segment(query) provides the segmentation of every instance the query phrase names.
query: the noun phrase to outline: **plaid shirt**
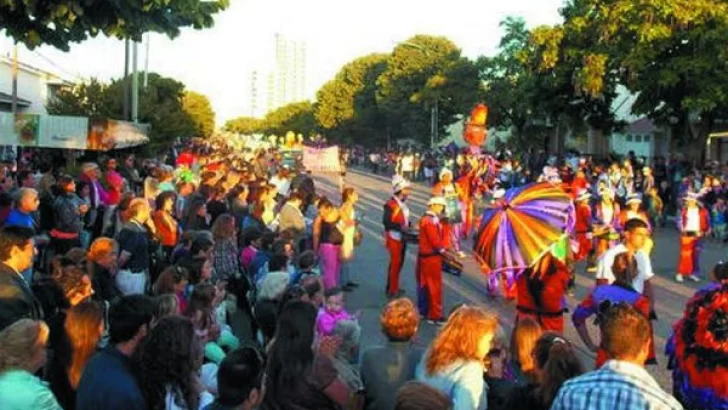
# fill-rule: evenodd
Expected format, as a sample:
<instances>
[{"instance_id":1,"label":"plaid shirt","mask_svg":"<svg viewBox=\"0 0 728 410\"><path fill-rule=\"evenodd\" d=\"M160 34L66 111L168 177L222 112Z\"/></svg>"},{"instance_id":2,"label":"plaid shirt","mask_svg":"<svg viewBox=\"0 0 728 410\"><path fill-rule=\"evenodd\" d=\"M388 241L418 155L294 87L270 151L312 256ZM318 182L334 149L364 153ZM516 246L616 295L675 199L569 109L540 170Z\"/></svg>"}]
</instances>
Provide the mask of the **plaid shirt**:
<instances>
[{"instance_id":1,"label":"plaid shirt","mask_svg":"<svg viewBox=\"0 0 728 410\"><path fill-rule=\"evenodd\" d=\"M683 408L675 398L663 391L650 374L642 367L624 361L610 360L599 369L570 380L563 384L550 410L611 410L615 409L624 410L675 410Z\"/></svg>"},{"instance_id":2,"label":"plaid shirt","mask_svg":"<svg viewBox=\"0 0 728 410\"><path fill-rule=\"evenodd\" d=\"M238 249L234 240L219 240L215 242L213 249L213 263L215 280L227 280L238 275L240 267L238 257Z\"/></svg>"}]
</instances>

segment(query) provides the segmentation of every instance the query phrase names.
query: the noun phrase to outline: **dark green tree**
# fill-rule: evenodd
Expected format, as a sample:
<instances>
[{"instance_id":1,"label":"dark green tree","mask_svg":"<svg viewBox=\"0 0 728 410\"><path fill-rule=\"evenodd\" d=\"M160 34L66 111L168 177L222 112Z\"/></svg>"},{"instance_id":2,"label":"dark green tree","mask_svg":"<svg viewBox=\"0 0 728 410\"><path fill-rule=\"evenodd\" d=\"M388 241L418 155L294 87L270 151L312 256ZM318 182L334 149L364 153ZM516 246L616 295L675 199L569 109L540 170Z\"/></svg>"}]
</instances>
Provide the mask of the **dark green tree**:
<instances>
[{"instance_id":1,"label":"dark green tree","mask_svg":"<svg viewBox=\"0 0 728 410\"><path fill-rule=\"evenodd\" d=\"M65 51L69 50L69 44L83 41L100 33L120 39L129 38L139 42L143 34L147 32L163 33L172 38L178 36L182 27L191 27L197 29L209 28L214 24L213 15L225 9L230 4L228 0L205 1L195 0L146 0L142 1L126 0L0 0L0 25L8 36L32 49L41 45L46 44Z\"/></svg>"},{"instance_id":2,"label":"dark green tree","mask_svg":"<svg viewBox=\"0 0 728 410\"><path fill-rule=\"evenodd\" d=\"M263 122L263 132L266 134L273 134L279 136L283 136L289 131L306 136L311 135L316 131L317 125L313 109L313 104L309 101L303 101L294 103L288 104L268 113Z\"/></svg>"},{"instance_id":3,"label":"dark green tree","mask_svg":"<svg viewBox=\"0 0 728 410\"><path fill-rule=\"evenodd\" d=\"M245 135L250 135L260 133L264 130L264 125L262 120L258 118L250 117L239 117L227 121L224 126L223 129L227 131L239 133Z\"/></svg>"}]
</instances>

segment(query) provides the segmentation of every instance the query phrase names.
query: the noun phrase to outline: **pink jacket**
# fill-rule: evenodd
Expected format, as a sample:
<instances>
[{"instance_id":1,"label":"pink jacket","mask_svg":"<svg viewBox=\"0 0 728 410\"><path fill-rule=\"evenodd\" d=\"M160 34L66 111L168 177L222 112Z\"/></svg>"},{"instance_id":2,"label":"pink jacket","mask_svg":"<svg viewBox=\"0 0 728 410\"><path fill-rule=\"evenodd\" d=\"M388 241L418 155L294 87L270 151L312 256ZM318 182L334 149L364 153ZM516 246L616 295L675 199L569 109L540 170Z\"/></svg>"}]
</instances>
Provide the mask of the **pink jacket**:
<instances>
[{"instance_id":1,"label":"pink jacket","mask_svg":"<svg viewBox=\"0 0 728 410\"><path fill-rule=\"evenodd\" d=\"M328 311L324 306L318 312L316 327L318 333L323 336L331 336L335 329L337 321L348 320L352 320L353 318L350 314L343 310L337 313L333 313Z\"/></svg>"}]
</instances>

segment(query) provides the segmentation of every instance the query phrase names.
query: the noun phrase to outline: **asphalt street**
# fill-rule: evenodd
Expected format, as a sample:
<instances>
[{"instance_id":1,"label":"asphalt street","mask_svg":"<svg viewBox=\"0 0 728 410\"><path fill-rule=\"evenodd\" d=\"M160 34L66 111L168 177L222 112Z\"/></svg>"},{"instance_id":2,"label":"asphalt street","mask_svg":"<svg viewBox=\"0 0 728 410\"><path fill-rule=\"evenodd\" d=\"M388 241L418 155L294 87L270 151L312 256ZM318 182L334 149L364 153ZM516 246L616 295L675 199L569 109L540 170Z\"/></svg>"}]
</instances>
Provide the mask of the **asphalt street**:
<instances>
[{"instance_id":1,"label":"asphalt street","mask_svg":"<svg viewBox=\"0 0 728 410\"><path fill-rule=\"evenodd\" d=\"M391 194L391 177L349 169L344 183L357 189L360 197L358 210L363 217L362 228L364 240L357 249L351 270L355 279L362 286L347 295L347 309L352 312L360 310L362 314L363 339L361 344L365 348L385 341L379 329L379 312L388 299L385 294L386 274L389 259L383 240L381 220L383 205ZM670 373L666 368L667 361L664 355L664 347L674 322L681 316L686 301L703 283L675 283L674 277L679 251L679 238L675 227L669 226L656 231L652 261L656 276L653 280L658 320L653 322L659 363L647 368L667 391L671 391ZM471 255L472 241L468 240L463 247L468 256L465 261L465 270L461 277L444 275L444 312L449 312L453 307L463 303L480 305L498 313L505 331L510 334L515 318L515 305L500 298L491 298L486 294L484 277ZM413 190L408 202L411 212L411 222L416 223L425 211L425 205L431 194L430 188L420 183L413 185ZM405 296L415 299L414 269L417 247L409 246L400 281L401 286L406 292ZM594 287L594 276L585 273L585 267L581 263L577 268L576 288L573 297L567 297L570 310ZM315 176L317 192L327 196L336 203L340 200L338 175L320 174ZM700 261L704 274L724 257L726 248L722 243L708 241ZM567 314L566 335L576 346L587 368L593 368L594 356L581 342ZM422 322L418 333L417 342L425 346L431 341L437 330L435 326ZM594 340L598 340L598 330L591 325L590 329Z\"/></svg>"}]
</instances>

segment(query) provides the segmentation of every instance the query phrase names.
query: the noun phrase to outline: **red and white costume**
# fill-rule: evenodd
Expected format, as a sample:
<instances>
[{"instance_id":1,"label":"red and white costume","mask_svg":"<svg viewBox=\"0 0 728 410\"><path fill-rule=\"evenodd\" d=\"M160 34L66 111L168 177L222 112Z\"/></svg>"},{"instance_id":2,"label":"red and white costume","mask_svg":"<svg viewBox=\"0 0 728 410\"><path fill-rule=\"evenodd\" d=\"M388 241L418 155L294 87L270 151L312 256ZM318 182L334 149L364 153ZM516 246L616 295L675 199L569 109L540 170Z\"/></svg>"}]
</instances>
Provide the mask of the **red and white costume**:
<instances>
[{"instance_id":1,"label":"red and white costume","mask_svg":"<svg viewBox=\"0 0 728 410\"><path fill-rule=\"evenodd\" d=\"M419 250L416 268L416 276L418 287L418 303L421 313L431 320L439 320L443 318L442 295L443 256L446 246L445 233L437 215L429 210L419 221Z\"/></svg>"},{"instance_id":2,"label":"red and white costume","mask_svg":"<svg viewBox=\"0 0 728 410\"><path fill-rule=\"evenodd\" d=\"M402 200L395 195L385 203L383 219L385 243L390 256L390 261L388 269L387 284L386 291L388 295L395 296L399 294L399 276L404 262L404 258L406 251L406 243L403 237L403 231L409 227L409 209ZM408 182L401 177L392 182L396 193L409 186Z\"/></svg>"},{"instance_id":3,"label":"red and white costume","mask_svg":"<svg viewBox=\"0 0 728 410\"><path fill-rule=\"evenodd\" d=\"M710 233L710 217L708 211L697 204L696 198L691 196L682 210L680 220L681 242L681 248L678 266L678 275L683 276L700 275L699 257L702 249L702 238L706 235Z\"/></svg>"}]
</instances>

